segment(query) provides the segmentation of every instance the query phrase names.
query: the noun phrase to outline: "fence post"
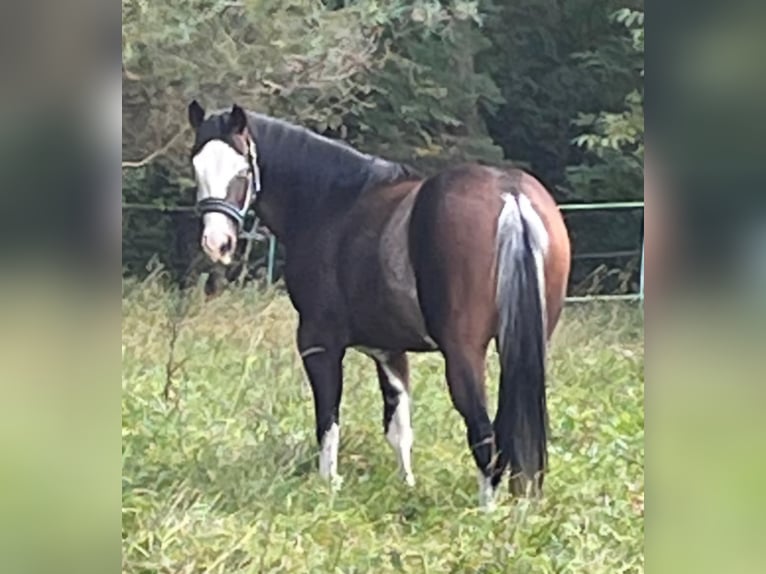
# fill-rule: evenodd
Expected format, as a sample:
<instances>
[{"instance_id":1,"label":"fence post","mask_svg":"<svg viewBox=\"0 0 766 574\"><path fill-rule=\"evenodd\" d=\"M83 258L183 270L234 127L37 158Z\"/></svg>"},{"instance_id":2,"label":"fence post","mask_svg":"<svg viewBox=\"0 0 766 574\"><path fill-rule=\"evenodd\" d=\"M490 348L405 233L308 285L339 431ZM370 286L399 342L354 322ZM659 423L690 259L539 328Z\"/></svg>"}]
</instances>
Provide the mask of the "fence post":
<instances>
[{"instance_id":1,"label":"fence post","mask_svg":"<svg viewBox=\"0 0 766 574\"><path fill-rule=\"evenodd\" d=\"M276 239L274 235L270 233L269 238L269 247L267 267L267 280L269 285L272 285L274 281L274 270L275 266L276 246Z\"/></svg>"},{"instance_id":2,"label":"fence post","mask_svg":"<svg viewBox=\"0 0 766 574\"><path fill-rule=\"evenodd\" d=\"M644 247L645 243L642 237L642 249L640 269L640 276L639 295L639 299L643 304L644 298Z\"/></svg>"}]
</instances>

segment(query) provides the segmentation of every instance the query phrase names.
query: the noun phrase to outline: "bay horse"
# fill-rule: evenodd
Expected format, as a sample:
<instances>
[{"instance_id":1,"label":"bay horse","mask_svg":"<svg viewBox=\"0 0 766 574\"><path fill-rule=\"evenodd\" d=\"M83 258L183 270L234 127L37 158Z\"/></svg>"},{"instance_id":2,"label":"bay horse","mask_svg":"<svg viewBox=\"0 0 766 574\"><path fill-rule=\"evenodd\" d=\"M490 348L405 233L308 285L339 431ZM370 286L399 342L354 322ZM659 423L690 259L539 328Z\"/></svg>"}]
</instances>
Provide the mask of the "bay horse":
<instances>
[{"instance_id":1,"label":"bay horse","mask_svg":"<svg viewBox=\"0 0 766 574\"><path fill-rule=\"evenodd\" d=\"M547 459L546 348L562 310L570 267L570 245L567 230L557 205L543 185L527 172L470 164L456 166L424 178L408 166L370 155L296 125L234 105L229 109L208 114L195 99L187 106L188 119L195 135L190 156L198 187L197 206L202 219L201 248L213 262L229 263L250 208L286 248L284 278L289 297L299 316L297 346L313 392L320 475L338 486L339 409L343 387L342 362L347 348L358 349L373 359L383 400L383 430L398 459L399 472L407 485L415 485L411 457L413 437L407 352L440 352L444 357L449 394L466 427L468 444L479 472L479 505L490 509L505 470L511 469L511 492L523 496L541 493ZM486 351L494 339L501 363L497 412L493 422L488 415L484 378Z\"/></svg>"}]
</instances>

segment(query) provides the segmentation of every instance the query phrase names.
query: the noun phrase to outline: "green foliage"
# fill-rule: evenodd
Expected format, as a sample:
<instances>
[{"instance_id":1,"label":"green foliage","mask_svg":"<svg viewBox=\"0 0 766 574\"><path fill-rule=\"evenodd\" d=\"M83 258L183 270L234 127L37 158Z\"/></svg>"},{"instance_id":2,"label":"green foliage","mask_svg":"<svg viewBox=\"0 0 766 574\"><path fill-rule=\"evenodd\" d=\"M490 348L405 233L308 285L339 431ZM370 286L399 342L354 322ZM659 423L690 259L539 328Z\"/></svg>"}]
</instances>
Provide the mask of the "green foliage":
<instances>
[{"instance_id":1,"label":"green foliage","mask_svg":"<svg viewBox=\"0 0 766 574\"><path fill-rule=\"evenodd\" d=\"M554 340L550 364L551 471L546 480L545 497L538 503L513 503L503 490L497 511L490 516L478 510L475 467L466 444L463 422L452 406L444 380L443 362L436 354L412 356L413 420L415 435L413 459L417 485L409 491L396 476L396 462L381 429L382 403L371 360L351 351L346 358L339 467L345 482L334 495L317 475L312 397L293 345L296 317L284 296L259 295L251 288L229 293L204 305L197 291L182 306L155 282L129 285L123 301L122 488L122 573L207 571L212 573L267 572L586 572L594 574L643 571L643 349L641 310L623 305L593 305L567 308ZM486 379L491 404L496 400L497 360L490 352ZM173 358L169 358L169 341L173 323L179 326ZM169 371L172 375L168 401L162 398Z\"/></svg>"},{"instance_id":2,"label":"green foliage","mask_svg":"<svg viewBox=\"0 0 766 574\"><path fill-rule=\"evenodd\" d=\"M480 101L502 102L499 92L491 78L474 70L474 54L490 46L476 26L478 15L475 2L456 2L448 7L432 2L415 2L412 7L391 20L384 36L385 64L375 77L370 98L371 108L357 121L350 117L350 139L354 144L384 156L414 164L426 170L433 170L460 161L483 160L496 163L502 160L502 150L491 141L477 112Z\"/></svg>"},{"instance_id":3,"label":"green foliage","mask_svg":"<svg viewBox=\"0 0 766 574\"><path fill-rule=\"evenodd\" d=\"M185 106L194 96L215 107L228 107L232 101L304 124L320 132L332 132L372 151L378 150L415 163L422 155L471 156L471 150L493 150L479 122L473 121L477 99L497 100L497 90L489 78L472 72L472 54L486 44L476 30L477 4L461 0L445 5L434 0L331 3L327 5L317 0L255 1L173 1L155 4L138 0L123 0L123 32L125 91L125 157L141 158L182 134L160 161L170 165L173 182L189 183L185 148L191 135L186 132Z\"/></svg>"},{"instance_id":4,"label":"green foliage","mask_svg":"<svg viewBox=\"0 0 766 574\"><path fill-rule=\"evenodd\" d=\"M568 168L569 176L589 198L610 198L603 191L606 183L610 190L620 189L619 197L627 199L643 197L643 165L644 143L643 86L637 81L637 86L625 95L619 111L602 111L598 113L580 113L572 123L585 131L573 139L574 144L587 151L585 163ZM622 8L613 14L612 21L624 27L626 33L616 38L628 47L626 67L642 78L644 70L644 50L643 11Z\"/></svg>"},{"instance_id":5,"label":"green foliage","mask_svg":"<svg viewBox=\"0 0 766 574\"><path fill-rule=\"evenodd\" d=\"M367 89L360 80L368 67L375 68L374 56L380 34L359 5L331 12L316 0L250 1L236 3L225 1L181 1L158 3L124 0L124 64L126 80L126 156L137 157L158 149L180 132L182 136L161 161L172 163L177 176L188 175L187 154L190 134L186 128L186 106L192 98L200 98L208 107L229 107L234 100L245 106L293 119L320 129L325 125L338 125L340 114L361 109L364 104L358 98Z\"/></svg>"},{"instance_id":6,"label":"green foliage","mask_svg":"<svg viewBox=\"0 0 766 574\"><path fill-rule=\"evenodd\" d=\"M157 207L158 211L146 210L135 211L131 210L124 211L122 221L123 237L130 239L123 242L122 258L124 273L131 275L142 275L148 271L146 263L156 256L165 267L174 270L177 277L181 278L190 265L197 242L196 232L198 227L194 213L168 213L158 209L175 206L181 204L191 206L193 201L193 189L181 194L172 180L172 175L163 163L151 163L144 166L123 171L123 200L128 203L144 204ZM156 246L163 246L163 250L158 250ZM147 190L152 191L151 195L147 195Z\"/></svg>"},{"instance_id":7,"label":"green foliage","mask_svg":"<svg viewBox=\"0 0 766 574\"><path fill-rule=\"evenodd\" d=\"M567 2L555 2L551 0L491 0L486 3L487 31L492 48L479 57L481 69L488 70L499 86L506 103L484 113L494 140L502 145L508 157L528 165L545 182L554 187L560 200L626 199L637 194L634 177L628 190L621 182L625 169L607 170L599 174L600 187L588 187L578 168L586 158L582 150L572 143L575 137L582 134L582 127L588 118L614 123L614 118L599 115L606 110L620 110L627 95L636 89L638 76L635 70L635 48L609 16L623 2L608 0L574 0ZM621 17L633 25L642 19ZM627 168L637 174L637 165Z\"/></svg>"}]
</instances>

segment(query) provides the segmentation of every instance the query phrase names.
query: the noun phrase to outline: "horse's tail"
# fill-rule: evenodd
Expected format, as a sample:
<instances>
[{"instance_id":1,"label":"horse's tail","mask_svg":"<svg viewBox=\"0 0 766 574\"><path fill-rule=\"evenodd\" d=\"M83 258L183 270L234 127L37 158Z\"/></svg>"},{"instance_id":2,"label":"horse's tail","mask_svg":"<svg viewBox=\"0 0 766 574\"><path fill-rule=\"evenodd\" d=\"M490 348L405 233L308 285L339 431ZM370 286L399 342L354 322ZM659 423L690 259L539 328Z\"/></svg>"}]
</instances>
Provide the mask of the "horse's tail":
<instances>
[{"instance_id":1,"label":"horse's tail","mask_svg":"<svg viewBox=\"0 0 766 574\"><path fill-rule=\"evenodd\" d=\"M496 486L509 463L513 474L522 473L523 477L541 487L544 469L547 464L547 416L545 378L545 367L547 335L543 257L547 248L548 236L542 221L525 195L506 194L498 222L497 243L498 272L497 279L497 299L499 322L497 342L501 365L498 405L494 426L498 457L493 481ZM512 475L512 487L516 480Z\"/></svg>"}]
</instances>

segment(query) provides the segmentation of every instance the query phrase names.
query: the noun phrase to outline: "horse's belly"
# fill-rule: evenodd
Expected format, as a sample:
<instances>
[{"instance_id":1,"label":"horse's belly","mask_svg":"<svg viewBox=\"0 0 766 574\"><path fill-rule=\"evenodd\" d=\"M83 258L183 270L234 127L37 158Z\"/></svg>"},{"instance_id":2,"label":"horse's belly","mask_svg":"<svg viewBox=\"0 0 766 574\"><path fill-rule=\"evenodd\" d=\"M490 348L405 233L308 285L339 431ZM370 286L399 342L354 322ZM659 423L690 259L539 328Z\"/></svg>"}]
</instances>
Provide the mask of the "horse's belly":
<instances>
[{"instance_id":1,"label":"horse's belly","mask_svg":"<svg viewBox=\"0 0 766 574\"><path fill-rule=\"evenodd\" d=\"M407 295L397 292L389 291L384 298L375 304L374 311L356 317L354 332L354 345L383 350L398 351L427 351L437 349L436 345L427 332L418 303Z\"/></svg>"},{"instance_id":2,"label":"horse's belly","mask_svg":"<svg viewBox=\"0 0 766 574\"><path fill-rule=\"evenodd\" d=\"M374 310L374 318L367 327L363 329L364 343L380 348L415 351L435 350L436 346L428 333L418 299L415 276L409 253L408 231L412 205L417 193L413 191L406 196L395 209L382 228L378 252L378 300L373 303Z\"/></svg>"}]
</instances>

